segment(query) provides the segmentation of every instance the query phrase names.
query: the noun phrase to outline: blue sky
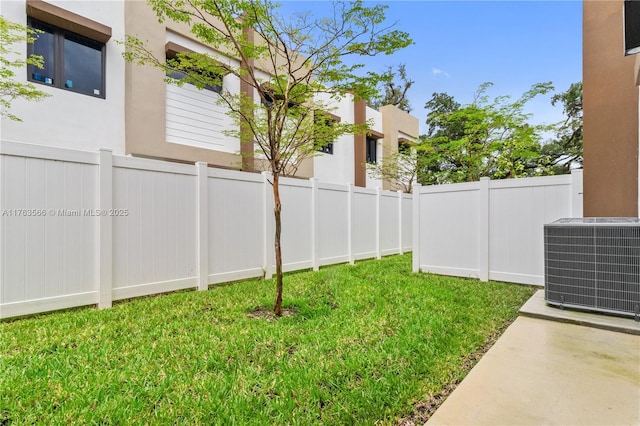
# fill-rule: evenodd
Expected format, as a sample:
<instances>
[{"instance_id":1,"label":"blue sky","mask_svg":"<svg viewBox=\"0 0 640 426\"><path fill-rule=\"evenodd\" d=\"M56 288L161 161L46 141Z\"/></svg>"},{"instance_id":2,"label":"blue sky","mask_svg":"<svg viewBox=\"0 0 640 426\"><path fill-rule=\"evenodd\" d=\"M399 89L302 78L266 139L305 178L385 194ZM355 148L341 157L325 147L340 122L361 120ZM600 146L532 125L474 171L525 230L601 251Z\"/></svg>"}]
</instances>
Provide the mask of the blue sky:
<instances>
[{"instance_id":1,"label":"blue sky","mask_svg":"<svg viewBox=\"0 0 640 426\"><path fill-rule=\"evenodd\" d=\"M409 33L414 41L413 45L393 55L369 59L366 66L382 71L389 65L405 64L409 77L416 82L409 93L413 114L421 120L421 132L425 131L424 121L426 114L424 105L434 92L446 92L463 104L471 101L476 90L481 83L491 80L495 85L488 94L492 96L509 95L516 99L536 82L552 81L557 92L566 90L570 84L582 80L582 1L380 1L388 5L387 16L390 23L397 22L397 27ZM548 96L532 103L529 109L534 115L534 122L550 123L562 119L562 109L552 107ZM330 5L325 1L287 1L282 3L284 11L289 9L310 10L319 17Z\"/></svg>"}]
</instances>

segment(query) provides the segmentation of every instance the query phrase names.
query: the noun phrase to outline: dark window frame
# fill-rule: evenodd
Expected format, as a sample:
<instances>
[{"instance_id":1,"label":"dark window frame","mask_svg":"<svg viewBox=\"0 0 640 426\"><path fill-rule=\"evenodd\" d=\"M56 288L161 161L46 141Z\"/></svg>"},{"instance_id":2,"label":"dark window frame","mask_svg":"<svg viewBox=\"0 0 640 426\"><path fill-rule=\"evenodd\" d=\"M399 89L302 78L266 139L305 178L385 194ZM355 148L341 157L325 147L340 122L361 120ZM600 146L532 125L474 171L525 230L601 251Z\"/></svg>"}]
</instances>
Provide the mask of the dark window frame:
<instances>
[{"instance_id":1,"label":"dark window frame","mask_svg":"<svg viewBox=\"0 0 640 426\"><path fill-rule=\"evenodd\" d=\"M372 164L377 163L377 149L378 139L372 136L367 135L366 140L366 162Z\"/></svg>"},{"instance_id":2,"label":"dark window frame","mask_svg":"<svg viewBox=\"0 0 640 426\"><path fill-rule=\"evenodd\" d=\"M29 16L27 20L28 28L39 29L53 35L53 55L54 59L53 72L53 83L50 84L33 78L33 74L38 72L38 68L32 65L27 65L27 81L88 96L93 98L106 99L106 43L101 42ZM101 86L99 95L91 94L76 90L72 87L66 87L64 76L65 72L64 63L64 41L67 35L70 41L101 51ZM34 43L29 43L27 49L27 56L34 54Z\"/></svg>"}]
</instances>

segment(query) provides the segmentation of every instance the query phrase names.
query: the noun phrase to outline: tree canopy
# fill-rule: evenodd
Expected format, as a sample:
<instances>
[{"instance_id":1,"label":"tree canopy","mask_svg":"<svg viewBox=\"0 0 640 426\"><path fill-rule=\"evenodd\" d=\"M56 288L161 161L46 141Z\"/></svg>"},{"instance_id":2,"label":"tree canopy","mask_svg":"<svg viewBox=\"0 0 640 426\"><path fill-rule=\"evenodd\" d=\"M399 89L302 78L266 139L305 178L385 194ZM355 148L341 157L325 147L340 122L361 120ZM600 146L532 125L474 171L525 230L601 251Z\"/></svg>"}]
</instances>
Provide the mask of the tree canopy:
<instances>
[{"instance_id":1,"label":"tree canopy","mask_svg":"<svg viewBox=\"0 0 640 426\"><path fill-rule=\"evenodd\" d=\"M371 104L372 107L376 109L386 105L393 105L410 114L412 108L407 97L408 90L412 87L415 82L408 77L405 66L404 64L400 64L395 72L393 66L389 66L387 69L388 79L383 82L381 90L384 94L376 98Z\"/></svg>"},{"instance_id":2,"label":"tree canopy","mask_svg":"<svg viewBox=\"0 0 640 426\"><path fill-rule=\"evenodd\" d=\"M536 97L550 93L553 89L552 83L548 82L535 84L519 98L514 101L508 96L500 96L490 99L486 92L493 83L485 83L480 86L470 104L462 105L446 93L434 93L431 99L426 103L428 132L421 136L420 143L417 147L419 168L418 179L422 184L447 183L474 181L484 176L496 179L566 173L577 164L581 164L582 152L582 108L581 83L575 83L568 91L552 96L552 104L562 102L567 119L563 123L550 125L531 123L532 114L525 112L526 105ZM544 143L543 135L550 132L556 132L556 139Z\"/></svg>"},{"instance_id":3,"label":"tree canopy","mask_svg":"<svg viewBox=\"0 0 640 426\"><path fill-rule=\"evenodd\" d=\"M563 106L563 111L566 116L565 120L557 125L555 138L542 146L541 153L546 159L547 166L553 173L558 174L569 173L572 167L581 167L583 160L583 103L582 92L583 94L582 82L572 83L566 91L553 96L551 101L553 105L560 104Z\"/></svg>"},{"instance_id":4,"label":"tree canopy","mask_svg":"<svg viewBox=\"0 0 640 426\"><path fill-rule=\"evenodd\" d=\"M25 99L31 101L39 101L51 95L39 90L34 84L18 82L15 78L15 71L28 65L32 65L42 69L44 60L41 56L31 55L24 59L21 54L14 50L14 46L18 43L32 43L37 35L36 31L25 27L19 24L7 20L0 15L0 118L5 117L15 121L21 121L21 119L9 111L11 107L12 102L17 99Z\"/></svg>"}]
</instances>

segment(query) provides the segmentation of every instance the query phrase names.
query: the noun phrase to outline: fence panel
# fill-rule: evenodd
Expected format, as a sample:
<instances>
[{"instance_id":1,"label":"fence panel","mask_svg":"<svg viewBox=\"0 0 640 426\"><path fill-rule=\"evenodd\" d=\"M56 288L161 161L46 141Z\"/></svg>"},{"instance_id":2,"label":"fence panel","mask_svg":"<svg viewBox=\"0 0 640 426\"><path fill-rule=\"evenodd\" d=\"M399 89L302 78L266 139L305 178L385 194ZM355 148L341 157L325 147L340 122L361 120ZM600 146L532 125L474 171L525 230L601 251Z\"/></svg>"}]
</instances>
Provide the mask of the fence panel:
<instances>
[{"instance_id":1,"label":"fence panel","mask_svg":"<svg viewBox=\"0 0 640 426\"><path fill-rule=\"evenodd\" d=\"M172 165L171 171L151 170L162 168L164 163L152 160L114 157L113 178L113 233L113 300L197 286L197 274L196 251L196 179L192 166Z\"/></svg>"},{"instance_id":2,"label":"fence panel","mask_svg":"<svg viewBox=\"0 0 640 426\"><path fill-rule=\"evenodd\" d=\"M490 213L489 272L490 279L540 285L544 284L544 276L543 225L562 217L570 216L571 201L570 194L571 175L553 177L553 179L537 178L520 179L516 182L506 182L512 185L518 182L518 186L506 186L505 182L497 181L491 182L489 192Z\"/></svg>"},{"instance_id":3,"label":"fence panel","mask_svg":"<svg viewBox=\"0 0 640 426\"><path fill-rule=\"evenodd\" d=\"M381 193L380 200L380 250L382 255L388 255L400 252L400 240L401 234L399 226L400 220L400 209L398 205L400 201L398 193L389 192Z\"/></svg>"},{"instance_id":4,"label":"fence panel","mask_svg":"<svg viewBox=\"0 0 640 426\"><path fill-rule=\"evenodd\" d=\"M402 252L408 252L412 250L413 223L412 216L412 212L413 194L402 194L402 212L401 216L402 220L401 224L402 228L401 232L402 238Z\"/></svg>"},{"instance_id":5,"label":"fence panel","mask_svg":"<svg viewBox=\"0 0 640 426\"><path fill-rule=\"evenodd\" d=\"M377 247L376 243L377 235L377 219L376 214L377 193L375 189L354 188L353 193L353 208L352 226L353 238L352 246L354 258L359 259L369 258L377 256Z\"/></svg>"},{"instance_id":6,"label":"fence panel","mask_svg":"<svg viewBox=\"0 0 640 426\"><path fill-rule=\"evenodd\" d=\"M478 235L480 199L479 184L474 183L455 185L443 185L439 187L425 187L418 200L413 200L420 203L420 251L422 270L435 273L471 277L479 277Z\"/></svg>"},{"instance_id":7,"label":"fence panel","mask_svg":"<svg viewBox=\"0 0 640 426\"><path fill-rule=\"evenodd\" d=\"M210 170L208 181L208 241L209 283L216 283L252 277L261 276L264 272L265 228L264 217L264 182L261 175L243 173L234 171Z\"/></svg>"},{"instance_id":8,"label":"fence panel","mask_svg":"<svg viewBox=\"0 0 640 426\"><path fill-rule=\"evenodd\" d=\"M318 260L319 265L325 265L349 261L348 218L348 190L345 186L319 183L318 188L317 234Z\"/></svg>"},{"instance_id":9,"label":"fence panel","mask_svg":"<svg viewBox=\"0 0 640 426\"><path fill-rule=\"evenodd\" d=\"M21 315L97 302L97 268L96 259L97 221L93 213L97 207L97 174L96 155L85 156L85 160L78 160L65 150L46 150L45 158L32 157L32 151L10 144L17 155L0 155L0 204L2 212L0 219L1 234L0 251L0 317Z\"/></svg>"},{"instance_id":10,"label":"fence panel","mask_svg":"<svg viewBox=\"0 0 640 426\"><path fill-rule=\"evenodd\" d=\"M313 264L312 241L312 192L311 183L306 180L285 178L281 180L280 189L282 208L282 244L283 270L290 271L311 268Z\"/></svg>"},{"instance_id":11,"label":"fence panel","mask_svg":"<svg viewBox=\"0 0 640 426\"><path fill-rule=\"evenodd\" d=\"M582 217L582 170L577 170L570 175L491 181L484 179L479 182L418 188L416 203L418 229L414 231L414 269L437 273L527 284L544 285L544 262L543 225L563 217Z\"/></svg>"}]
</instances>

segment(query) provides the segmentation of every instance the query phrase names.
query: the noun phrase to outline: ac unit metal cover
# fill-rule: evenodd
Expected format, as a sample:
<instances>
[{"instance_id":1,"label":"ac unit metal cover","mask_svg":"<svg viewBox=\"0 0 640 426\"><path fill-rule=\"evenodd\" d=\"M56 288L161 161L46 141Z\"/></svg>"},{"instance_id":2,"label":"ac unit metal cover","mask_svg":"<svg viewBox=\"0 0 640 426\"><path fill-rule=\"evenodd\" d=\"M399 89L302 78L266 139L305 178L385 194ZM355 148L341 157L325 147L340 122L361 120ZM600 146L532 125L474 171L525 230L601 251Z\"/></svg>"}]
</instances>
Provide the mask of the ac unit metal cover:
<instances>
[{"instance_id":1,"label":"ac unit metal cover","mask_svg":"<svg viewBox=\"0 0 640 426\"><path fill-rule=\"evenodd\" d=\"M544 226L545 262L545 299L549 304L633 316L640 316L640 218L570 218L560 219Z\"/></svg>"}]
</instances>

